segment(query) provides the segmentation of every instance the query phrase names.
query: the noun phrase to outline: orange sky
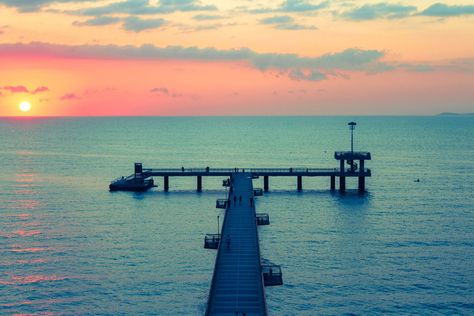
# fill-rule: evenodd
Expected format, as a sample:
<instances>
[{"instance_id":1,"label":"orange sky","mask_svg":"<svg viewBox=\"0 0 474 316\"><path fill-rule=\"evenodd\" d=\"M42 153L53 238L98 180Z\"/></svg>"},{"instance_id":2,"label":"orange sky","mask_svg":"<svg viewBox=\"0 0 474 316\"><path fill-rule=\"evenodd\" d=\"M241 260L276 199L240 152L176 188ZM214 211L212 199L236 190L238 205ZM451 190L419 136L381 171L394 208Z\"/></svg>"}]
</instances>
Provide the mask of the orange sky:
<instances>
[{"instance_id":1,"label":"orange sky","mask_svg":"<svg viewBox=\"0 0 474 316\"><path fill-rule=\"evenodd\" d=\"M0 0L0 116L32 115L36 116L141 115L300 115L433 114L446 111L459 112L474 112L474 5L468 1L405 1L391 2L369 1L316 1L296 0L274 1L207 1L185 0L179 1L113 0L101 1L43 0L30 3L24 1ZM19 112L18 104L24 101L31 102L32 110L26 113Z\"/></svg>"}]
</instances>

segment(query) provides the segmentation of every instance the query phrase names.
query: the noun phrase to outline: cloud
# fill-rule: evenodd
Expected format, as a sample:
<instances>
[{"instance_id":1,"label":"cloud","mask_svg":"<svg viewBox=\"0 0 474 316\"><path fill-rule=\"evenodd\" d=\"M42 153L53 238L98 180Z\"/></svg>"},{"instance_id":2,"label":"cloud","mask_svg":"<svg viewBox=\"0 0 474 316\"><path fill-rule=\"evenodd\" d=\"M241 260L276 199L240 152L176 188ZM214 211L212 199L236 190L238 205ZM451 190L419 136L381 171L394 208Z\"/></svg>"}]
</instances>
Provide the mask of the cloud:
<instances>
[{"instance_id":1,"label":"cloud","mask_svg":"<svg viewBox=\"0 0 474 316\"><path fill-rule=\"evenodd\" d=\"M152 19L142 19L137 17L131 16L124 19L123 28L126 30L130 31L139 32L144 30L158 28L164 25L166 22L165 20L160 18Z\"/></svg>"},{"instance_id":2,"label":"cloud","mask_svg":"<svg viewBox=\"0 0 474 316\"><path fill-rule=\"evenodd\" d=\"M384 56L384 52L376 50L364 50L351 48L337 53L327 54L316 57L303 57L293 54L286 54L264 53L258 54L254 53L250 61L254 65L258 68L264 70L270 68L278 68L282 69L293 68L307 68L328 69L351 70L363 70L370 64L377 61Z\"/></svg>"},{"instance_id":3,"label":"cloud","mask_svg":"<svg viewBox=\"0 0 474 316\"><path fill-rule=\"evenodd\" d=\"M173 24L174 27L178 28L181 32L186 33L204 31L211 30L215 30L227 27L238 25L237 23L221 23L203 24L200 23L196 24Z\"/></svg>"},{"instance_id":4,"label":"cloud","mask_svg":"<svg viewBox=\"0 0 474 316\"><path fill-rule=\"evenodd\" d=\"M293 24L290 23L286 24L279 24L275 26L276 29L285 30L316 30L317 28L317 27L309 25Z\"/></svg>"},{"instance_id":5,"label":"cloud","mask_svg":"<svg viewBox=\"0 0 474 316\"><path fill-rule=\"evenodd\" d=\"M426 64L409 64L403 63L405 64L398 64L399 68L402 68L410 72L431 72L435 71L435 68L433 66Z\"/></svg>"},{"instance_id":6,"label":"cloud","mask_svg":"<svg viewBox=\"0 0 474 316\"><path fill-rule=\"evenodd\" d=\"M274 24L289 23L293 22L294 19L292 17L288 16L272 16L274 17L269 17L261 20L261 23L264 24Z\"/></svg>"},{"instance_id":7,"label":"cloud","mask_svg":"<svg viewBox=\"0 0 474 316\"><path fill-rule=\"evenodd\" d=\"M158 87L151 89L150 92L155 93L159 93L167 95L169 94L169 90L167 88L163 87Z\"/></svg>"},{"instance_id":8,"label":"cloud","mask_svg":"<svg viewBox=\"0 0 474 316\"><path fill-rule=\"evenodd\" d=\"M408 6L396 4L382 3L376 4L369 4L361 6L345 12L341 14L344 18L354 20L360 21L365 20L371 20L383 18L388 19L398 19L407 17L411 15L416 12L417 8L414 6Z\"/></svg>"},{"instance_id":9,"label":"cloud","mask_svg":"<svg viewBox=\"0 0 474 316\"><path fill-rule=\"evenodd\" d=\"M41 86L37 88L30 93L34 95L36 94L49 91L49 88L44 86Z\"/></svg>"},{"instance_id":10,"label":"cloud","mask_svg":"<svg viewBox=\"0 0 474 316\"><path fill-rule=\"evenodd\" d=\"M312 26L308 26L295 23L294 24L294 20L295 19L290 16L275 16L271 17L265 18L261 20L261 24L272 25L275 29L288 30L299 30L316 29L316 27Z\"/></svg>"},{"instance_id":11,"label":"cloud","mask_svg":"<svg viewBox=\"0 0 474 316\"><path fill-rule=\"evenodd\" d=\"M51 56L68 58L125 59L152 60L161 60L166 59L175 60L222 61L245 62L257 69L264 71L269 70L293 70L297 69L311 71L332 72L352 70L369 72L375 69L382 71L386 65L379 60L385 55L383 51L352 48L343 51L312 57L306 57L293 54L265 53L258 53L247 48L222 50L214 48L206 48L175 46L160 47L150 44L140 46L96 45L64 45L39 42L33 42L28 44L0 44L0 55L7 55L16 54L17 56L34 54L36 56ZM310 80L314 77L305 76Z\"/></svg>"},{"instance_id":12,"label":"cloud","mask_svg":"<svg viewBox=\"0 0 474 316\"><path fill-rule=\"evenodd\" d=\"M12 93L29 93L28 89L24 86L20 85L16 86L4 86L3 89L8 91Z\"/></svg>"},{"instance_id":13,"label":"cloud","mask_svg":"<svg viewBox=\"0 0 474 316\"><path fill-rule=\"evenodd\" d=\"M151 4L149 0L125 0L127 1L116 2L103 6L95 7L72 11L66 11L69 13L92 16L97 16L113 14L145 15L171 13L179 11L189 12L190 11L214 11L218 9L213 5L201 5L199 0L162 0L156 5Z\"/></svg>"},{"instance_id":14,"label":"cloud","mask_svg":"<svg viewBox=\"0 0 474 316\"><path fill-rule=\"evenodd\" d=\"M44 86L37 87L36 89L30 92L28 88L22 85L19 85L15 86L5 86L1 88L0 89L6 90L10 92L11 93L29 93L33 95L44 92L49 91L49 88Z\"/></svg>"},{"instance_id":15,"label":"cloud","mask_svg":"<svg viewBox=\"0 0 474 316\"><path fill-rule=\"evenodd\" d=\"M166 23L166 20L160 18L152 19L142 19L138 17L132 16L127 17L123 18L103 16L99 16L82 22L78 21L73 22L73 25L78 26L100 26L114 24L118 23L122 23L122 29L129 31L140 32L144 30L158 28L162 26Z\"/></svg>"},{"instance_id":16,"label":"cloud","mask_svg":"<svg viewBox=\"0 0 474 316\"><path fill-rule=\"evenodd\" d=\"M325 1L318 4L314 5L304 0L286 0L282 5L280 9L281 11L288 12L302 12L319 10L327 7L329 3L329 1Z\"/></svg>"},{"instance_id":17,"label":"cloud","mask_svg":"<svg viewBox=\"0 0 474 316\"><path fill-rule=\"evenodd\" d=\"M0 0L0 4L7 5L5 6L16 8L18 11L23 12L32 12L41 10L42 8L54 3L60 3L77 2L77 0Z\"/></svg>"},{"instance_id":18,"label":"cloud","mask_svg":"<svg viewBox=\"0 0 474 316\"><path fill-rule=\"evenodd\" d=\"M290 78L298 81L302 80L311 81L317 81L326 80L327 76L323 73L317 70L304 71L299 69L294 69L296 70L292 70L288 73Z\"/></svg>"},{"instance_id":19,"label":"cloud","mask_svg":"<svg viewBox=\"0 0 474 316\"><path fill-rule=\"evenodd\" d=\"M215 15L199 14L192 17L194 20L201 21L211 20L222 19L223 17L224 16Z\"/></svg>"},{"instance_id":20,"label":"cloud","mask_svg":"<svg viewBox=\"0 0 474 316\"><path fill-rule=\"evenodd\" d=\"M440 3L435 3L418 14L423 16L444 17L449 17L465 15L470 15L474 14L474 5L453 5L451 6L446 4Z\"/></svg>"},{"instance_id":21,"label":"cloud","mask_svg":"<svg viewBox=\"0 0 474 316\"><path fill-rule=\"evenodd\" d=\"M64 101L71 100L75 100L82 99L74 93L68 93L60 97L60 100Z\"/></svg>"},{"instance_id":22,"label":"cloud","mask_svg":"<svg viewBox=\"0 0 474 316\"><path fill-rule=\"evenodd\" d=\"M313 4L309 1L305 0L287 0L281 3L279 7L275 8L261 8L249 10L248 12L258 14L272 13L276 12L297 13L301 13L313 11L317 11L325 8L329 6L329 1L324 1L317 4Z\"/></svg>"},{"instance_id":23,"label":"cloud","mask_svg":"<svg viewBox=\"0 0 474 316\"><path fill-rule=\"evenodd\" d=\"M99 16L92 18L82 22L78 21L73 22L73 25L78 26L101 26L106 25L115 24L122 21L122 19L121 18L105 16Z\"/></svg>"},{"instance_id":24,"label":"cloud","mask_svg":"<svg viewBox=\"0 0 474 316\"><path fill-rule=\"evenodd\" d=\"M183 95L179 93L174 93L170 92L168 88L164 87L157 87L152 89L151 88L150 92L155 94L162 95L170 97L182 97Z\"/></svg>"},{"instance_id":25,"label":"cloud","mask_svg":"<svg viewBox=\"0 0 474 316\"><path fill-rule=\"evenodd\" d=\"M305 94L308 92L304 89L300 89L298 90L288 90L287 93L290 94Z\"/></svg>"}]
</instances>

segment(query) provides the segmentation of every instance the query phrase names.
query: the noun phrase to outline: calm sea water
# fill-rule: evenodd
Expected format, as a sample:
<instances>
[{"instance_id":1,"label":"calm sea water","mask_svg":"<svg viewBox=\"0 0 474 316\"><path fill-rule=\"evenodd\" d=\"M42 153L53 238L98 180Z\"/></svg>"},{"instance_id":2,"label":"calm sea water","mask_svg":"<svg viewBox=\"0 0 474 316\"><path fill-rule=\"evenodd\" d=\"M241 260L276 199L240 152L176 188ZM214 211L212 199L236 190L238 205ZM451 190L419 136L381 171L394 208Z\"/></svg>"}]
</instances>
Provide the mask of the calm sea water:
<instances>
[{"instance_id":1,"label":"calm sea water","mask_svg":"<svg viewBox=\"0 0 474 316\"><path fill-rule=\"evenodd\" d=\"M133 162L143 162L145 167L337 167L333 151L349 149L348 117L271 117L213 118L116 118L0 119L0 314L109 314L199 315L204 313L216 251L203 249L203 234L217 231L215 199L224 197L221 179L204 179L204 193L195 193L195 179L170 179L171 193L162 192L162 179L156 179L161 187L143 194L108 191L108 183L115 177L132 174ZM356 117L355 149L372 151L373 160L366 165L373 170L373 177L367 180L368 193L362 198L352 190L343 195L330 193L327 178L304 179L304 192L295 193L296 179L270 178L271 192L257 199L257 211L270 213L271 225L259 228L261 250L264 257L282 266L285 285L265 289L270 315L413 314L449 315L474 315L474 117ZM356 188L356 181L348 181L348 188ZM255 187L263 186L260 179L255 181Z\"/></svg>"}]
</instances>

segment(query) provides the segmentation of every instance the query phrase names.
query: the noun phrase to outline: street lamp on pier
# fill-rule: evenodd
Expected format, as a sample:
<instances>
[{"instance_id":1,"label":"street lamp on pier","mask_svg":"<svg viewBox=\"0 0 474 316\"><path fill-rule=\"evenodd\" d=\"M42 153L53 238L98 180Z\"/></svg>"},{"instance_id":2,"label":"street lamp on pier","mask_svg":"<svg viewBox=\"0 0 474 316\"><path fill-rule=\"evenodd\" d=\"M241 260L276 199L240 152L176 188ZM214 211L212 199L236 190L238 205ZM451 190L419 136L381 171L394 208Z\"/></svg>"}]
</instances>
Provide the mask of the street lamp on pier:
<instances>
[{"instance_id":1,"label":"street lamp on pier","mask_svg":"<svg viewBox=\"0 0 474 316\"><path fill-rule=\"evenodd\" d=\"M358 124L355 122L349 122L348 125L350 129L351 133L351 153L353 153L353 132L355 128L355 126Z\"/></svg>"}]
</instances>

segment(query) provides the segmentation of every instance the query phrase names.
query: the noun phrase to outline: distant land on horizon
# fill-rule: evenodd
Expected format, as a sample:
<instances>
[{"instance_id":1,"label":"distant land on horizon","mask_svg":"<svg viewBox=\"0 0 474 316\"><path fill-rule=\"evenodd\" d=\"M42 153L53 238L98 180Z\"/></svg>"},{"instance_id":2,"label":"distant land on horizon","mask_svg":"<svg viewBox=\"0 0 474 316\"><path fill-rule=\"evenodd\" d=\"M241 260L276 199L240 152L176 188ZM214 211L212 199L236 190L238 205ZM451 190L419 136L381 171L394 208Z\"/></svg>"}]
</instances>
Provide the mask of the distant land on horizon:
<instances>
[{"instance_id":1,"label":"distant land on horizon","mask_svg":"<svg viewBox=\"0 0 474 316\"><path fill-rule=\"evenodd\" d=\"M447 112L443 112L436 115L439 116L474 116L474 112L468 113L463 113Z\"/></svg>"}]
</instances>

